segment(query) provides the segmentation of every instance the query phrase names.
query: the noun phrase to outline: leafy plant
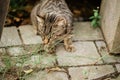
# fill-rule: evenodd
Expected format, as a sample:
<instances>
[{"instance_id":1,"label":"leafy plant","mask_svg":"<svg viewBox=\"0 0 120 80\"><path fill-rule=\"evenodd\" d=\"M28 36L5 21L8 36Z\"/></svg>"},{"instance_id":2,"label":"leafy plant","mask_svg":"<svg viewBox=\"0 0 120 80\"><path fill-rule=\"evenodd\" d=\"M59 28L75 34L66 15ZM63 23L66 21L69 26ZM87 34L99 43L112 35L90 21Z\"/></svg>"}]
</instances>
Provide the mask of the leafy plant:
<instances>
[{"instance_id":1,"label":"leafy plant","mask_svg":"<svg viewBox=\"0 0 120 80\"><path fill-rule=\"evenodd\" d=\"M23 9L24 5L25 7L26 1L27 0L11 0L10 3L10 8L15 11L15 10L19 10Z\"/></svg>"},{"instance_id":2,"label":"leafy plant","mask_svg":"<svg viewBox=\"0 0 120 80\"><path fill-rule=\"evenodd\" d=\"M99 8L95 9L93 11L93 16L92 16L88 19L92 20L91 23L92 27L94 27L95 28L100 26L100 20L101 16L99 14L99 9L98 11Z\"/></svg>"}]
</instances>

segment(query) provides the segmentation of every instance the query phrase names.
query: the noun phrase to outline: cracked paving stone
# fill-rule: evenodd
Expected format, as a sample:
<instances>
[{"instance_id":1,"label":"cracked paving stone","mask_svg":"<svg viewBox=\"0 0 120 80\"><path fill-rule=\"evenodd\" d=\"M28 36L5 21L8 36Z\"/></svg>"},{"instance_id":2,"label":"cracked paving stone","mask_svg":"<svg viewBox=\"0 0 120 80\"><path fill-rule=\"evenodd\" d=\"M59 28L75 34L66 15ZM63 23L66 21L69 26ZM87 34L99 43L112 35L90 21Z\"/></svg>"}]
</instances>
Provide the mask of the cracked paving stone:
<instances>
[{"instance_id":1,"label":"cracked paving stone","mask_svg":"<svg viewBox=\"0 0 120 80\"><path fill-rule=\"evenodd\" d=\"M63 46L59 46L56 51L58 64L61 66L74 66L83 65L94 64L95 62L102 63L102 61L98 59L100 58L100 57L98 53L94 43L92 42L75 42L73 43L76 49L76 51L74 52L69 52L65 51L64 47Z\"/></svg>"},{"instance_id":2,"label":"cracked paving stone","mask_svg":"<svg viewBox=\"0 0 120 80\"><path fill-rule=\"evenodd\" d=\"M45 71L40 71L37 73L35 73L26 79L27 80L68 80L67 75L66 73L62 72L52 72L48 73Z\"/></svg>"},{"instance_id":3,"label":"cracked paving stone","mask_svg":"<svg viewBox=\"0 0 120 80\"><path fill-rule=\"evenodd\" d=\"M102 59L103 59L105 63L116 62L120 62L120 57L118 56L110 55L106 47L106 45L104 41L97 41L95 42L98 48L101 55L102 55Z\"/></svg>"},{"instance_id":4,"label":"cracked paving stone","mask_svg":"<svg viewBox=\"0 0 120 80\"><path fill-rule=\"evenodd\" d=\"M83 67L79 67L73 68L75 67L67 69L69 70L69 73L71 77L71 80L90 80L98 78L103 76L114 72L114 68L110 65L104 65L100 66L93 66Z\"/></svg>"}]
</instances>

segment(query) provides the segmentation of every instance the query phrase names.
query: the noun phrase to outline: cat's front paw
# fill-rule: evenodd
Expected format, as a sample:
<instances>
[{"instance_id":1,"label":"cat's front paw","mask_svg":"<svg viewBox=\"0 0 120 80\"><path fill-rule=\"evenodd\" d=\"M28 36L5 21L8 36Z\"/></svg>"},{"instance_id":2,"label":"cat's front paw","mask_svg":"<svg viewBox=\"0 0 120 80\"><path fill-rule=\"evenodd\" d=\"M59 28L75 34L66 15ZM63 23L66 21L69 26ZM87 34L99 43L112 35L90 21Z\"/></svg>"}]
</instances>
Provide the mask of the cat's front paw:
<instances>
[{"instance_id":1,"label":"cat's front paw","mask_svg":"<svg viewBox=\"0 0 120 80\"><path fill-rule=\"evenodd\" d=\"M75 52L76 50L76 48L75 47L71 45L72 46L65 46L65 50L69 52Z\"/></svg>"},{"instance_id":2,"label":"cat's front paw","mask_svg":"<svg viewBox=\"0 0 120 80\"><path fill-rule=\"evenodd\" d=\"M49 45L44 45L44 51L49 54L52 54L56 52L56 48Z\"/></svg>"}]
</instances>

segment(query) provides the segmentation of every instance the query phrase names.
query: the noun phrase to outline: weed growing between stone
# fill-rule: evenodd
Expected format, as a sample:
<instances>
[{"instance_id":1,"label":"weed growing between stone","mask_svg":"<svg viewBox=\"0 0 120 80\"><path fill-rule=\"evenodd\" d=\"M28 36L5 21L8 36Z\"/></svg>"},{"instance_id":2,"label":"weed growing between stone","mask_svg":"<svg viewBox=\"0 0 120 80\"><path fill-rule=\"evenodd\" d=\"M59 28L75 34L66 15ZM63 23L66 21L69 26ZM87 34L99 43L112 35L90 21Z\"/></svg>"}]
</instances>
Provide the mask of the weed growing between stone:
<instances>
[{"instance_id":1,"label":"weed growing between stone","mask_svg":"<svg viewBox=\"0 0 120 80\"><path fill-rule=\"evenodd\" d=\"M7 54L5 54L1 55L1 59L4 65L5 66L1 66L0 69L0 80L25 80L26 77L30 75L32 75L30 74L38 69L43 69L43 68L51 66L50 64L53 64L54 65L56 57L54 55L50 55L44 52L43 51L41 45L37 46L35 46L34 50L32 45L29 50L28 48L27 55L25 52L24 55L16 56L11 56Z\"/></svg>"},{"instance_id":2,"label":"weed growing between stone","mask_svg":"<svg viewBox=\"0 0 120 80\"><path fill-rule=\"evenodd\" d=\"M93 17L92 15L89 19L91 20L91 25L93 28L100 27L100 20L101 16L99 14L99 7L96 8L98 9L94 9L93 12Z\"/></svg>"}]
</instances>

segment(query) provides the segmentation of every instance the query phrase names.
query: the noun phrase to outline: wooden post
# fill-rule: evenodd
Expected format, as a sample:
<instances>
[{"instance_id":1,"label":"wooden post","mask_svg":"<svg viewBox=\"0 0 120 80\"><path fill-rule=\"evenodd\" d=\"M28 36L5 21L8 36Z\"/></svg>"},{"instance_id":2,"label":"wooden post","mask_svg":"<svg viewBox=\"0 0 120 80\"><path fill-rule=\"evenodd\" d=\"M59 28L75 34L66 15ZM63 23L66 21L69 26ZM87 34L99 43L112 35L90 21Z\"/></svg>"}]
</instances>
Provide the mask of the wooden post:
<instances>
[{"instance_id":1,"label":"wooden post","mask_svg":"<svg viewBox=\"0 0 120 80\"><path fill-rule=\"evenodd\" d=\"M110 54L111 53L117 54L119 53L120 55L120 0L102 0L100 13L102 18L101 21L101 25L102 29L106 42L109 49Z\"/></svg>"},{"instance_id":2,"label":"wooden post","mask_svg":"<svg viewBox=\"0 0 120 80\"><path fill-rule=\"evenodd\" d=\"M7 14L8 9L10 0L0 0L0 40L1 38L1 37L4 25L6 16Z\"/></svg>"}]
</instances>

